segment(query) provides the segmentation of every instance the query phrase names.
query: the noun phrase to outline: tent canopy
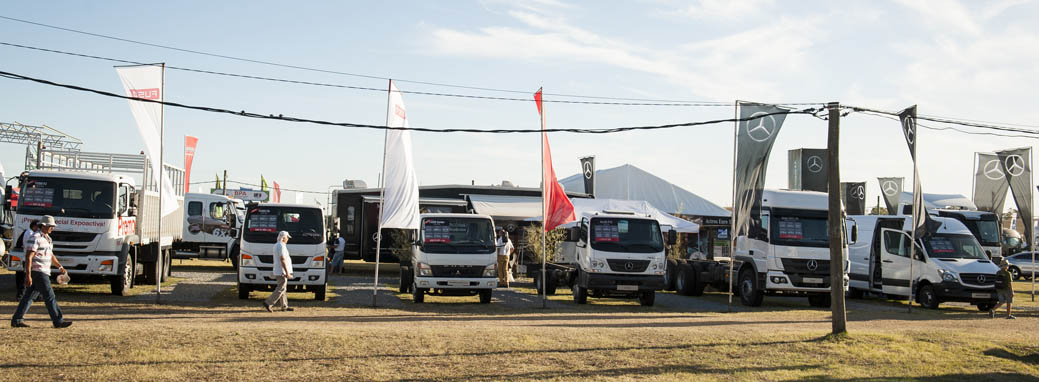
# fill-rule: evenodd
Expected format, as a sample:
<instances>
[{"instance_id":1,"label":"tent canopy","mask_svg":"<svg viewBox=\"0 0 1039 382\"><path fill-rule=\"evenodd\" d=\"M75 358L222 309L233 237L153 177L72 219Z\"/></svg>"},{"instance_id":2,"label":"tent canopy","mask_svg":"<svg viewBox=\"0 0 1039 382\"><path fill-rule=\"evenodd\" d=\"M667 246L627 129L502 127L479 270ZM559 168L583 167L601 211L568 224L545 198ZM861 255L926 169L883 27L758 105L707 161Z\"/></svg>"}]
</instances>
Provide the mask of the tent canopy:
<instances>
[{"instance_id":1,"label":"tent canopy","mask_svg":"<svg viewBox=\"0 0 1039 382\"><path fill-rule=\"evenodd\" d=\"M571 200L575 208L575 215L590 214L602 211L619 211L632 212L642 216L648 216L655 219L663 226L669 226L680 232L695 233L699 231L699 225L671 215L656 208L648 202L642 201L607 199L584 199L576 198ZM483 195L468 195L467 198L475 213L488 215L497 220L532 221L541 221L541 198L537 197L509 196Z\"/></svg>"},{"instance_id":2,"label":"tent canopy","mask_svg":"<svg viewBox=\"0 0 1039 382\"><path fill-rule=\"evenodd\" d=\"M960 208L970 210L977 210L976 206L970 199L963 195L957 194L939 194L923 193L923 197L925 208L931 209ZM900 199L900 203L908 204L912 204L913 200L913 196L911 192L902 192Z\"/></svg>"},{"instance_id":3,"label":"tent canopy","mask_svg":"<svg viewBox=\"0 0 1039 382\"><path fill-rule=\"evenodd\" d=\"M613 168L595 171L595 198L641 201L646 201L657 208L670 214L717 217L727 217L731 215L729 211L713 203L650 173L629 164ZM582 174L575 174L559 181L567 191L584 191L584 179Z\"/></svg>"}]
</instances>

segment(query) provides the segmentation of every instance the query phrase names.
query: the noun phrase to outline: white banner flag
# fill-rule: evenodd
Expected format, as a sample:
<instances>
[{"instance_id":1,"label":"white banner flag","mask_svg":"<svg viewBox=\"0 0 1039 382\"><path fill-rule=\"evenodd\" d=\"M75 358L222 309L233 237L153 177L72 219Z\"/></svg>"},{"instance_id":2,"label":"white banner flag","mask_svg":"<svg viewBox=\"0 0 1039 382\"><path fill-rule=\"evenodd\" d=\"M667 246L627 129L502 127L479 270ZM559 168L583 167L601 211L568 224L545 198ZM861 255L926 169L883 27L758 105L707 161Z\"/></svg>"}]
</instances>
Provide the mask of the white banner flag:
<instances>
[{"instance_id":1,"label":"white banner flag","mask_svg":"<svg viewBox=\"0 0 1039 382\"><path fill-rule=\"evenodd\" d=\"M145 146L145 152L148 158L153 181L162 168L160 161L162 145L161 138L162 116L162 105L157 103L128 100L132 113ZM163 67L159 65L142 65L115 67L120 78L127 96L137 98L160 101L164 100L163 81ZM166 216L176 210L178 206L174 190L167 174L163 172L161 178L162 195L161 206L162 215Z\"/></svg>"},{"instance_id":2,"label":"white banner flag","mask_svg":"<svg viewBox=\"0 0 1039 382\"><path fill-rule=\"evenodd\" d=\"M419 229L419 201L418 184L413 164L412 145L410 131L404 130L387 130L385 137L385 149L383 169L383 174L384 197L381 224L382 228ZM387 113L387 127L408 127L407 115L400 92L391 81Z\"/></svg>"}]
</instances>

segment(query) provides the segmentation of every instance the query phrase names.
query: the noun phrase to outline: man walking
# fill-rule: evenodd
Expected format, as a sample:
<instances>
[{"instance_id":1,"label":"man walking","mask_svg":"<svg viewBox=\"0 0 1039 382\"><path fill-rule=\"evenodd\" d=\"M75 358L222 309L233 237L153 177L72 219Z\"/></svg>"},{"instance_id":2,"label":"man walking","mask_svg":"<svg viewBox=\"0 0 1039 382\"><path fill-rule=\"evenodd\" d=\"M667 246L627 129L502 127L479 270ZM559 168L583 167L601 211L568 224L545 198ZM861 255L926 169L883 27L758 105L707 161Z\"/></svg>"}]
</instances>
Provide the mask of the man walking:
<instances>
[{"instance_id":1,"label":"man walking","mask_svg":"<svg viewBox=\"0 0 1039 382\"><path fill-rule=\"evenodd\" d=\"M996 275L996 292L998 299L998 304L989 311L989 316L995 318L995 311L1001 307L1005 303L1007 307L1007 319L1016 319L1011 313L1014 294L1012 282L1012 276L1008 270L1009 262L1004 259L1000 265L1000 269Z\"/></svg>"},{"instance_id":2,"label":"man walking","mask_svg":"<svg viewBox=\"0 0 1039 382\"><path fill-rule=\"evenodd\" d=\"M49 235L55 227L55 221L52 216L44 215L39 224L40 230L39 234L31 236L31 241L23 244L26 252L25 264L30 272L25 279L24 284L26 289L11 320L11 327L29 327L23 321L24 317L32 303L38 296L42 295L54 328L64 328L70 326L72 322L64 319L61 311L57 303L50 283L51 267L56 266L64 274L68 273L53 255L53 248Z\"/></svg>"},{"instance_id":3,"label":"man walking","mask_svg":"<svg viewBox=\"0 0 1039 382\"><path fill-rule=\"evenodd\" d=\"M496 244L497 250L497 273L499 281L499 285L509 289L509 262L510 256L514 250L513 244L509 238L508 232L503 229L499 229L498 239Z\"/></svg>"},{"instance_id":4,"label":"man walking","mask_svg":"<svg viewBox=\"0 0 1039 382\"><path fill-rule=\"evenodd\" d=\"M288 280L293 278L293 272L292 263L287 246L287 242L291 237L287 231L281 231L278 235L273 251L274 275L278 281L272 294L263 303L264 308L269 312L273 312L272 306L276 306L285 311L293 311L294 309L288 306L286 293Z\"/></svg>"}]
</instances>

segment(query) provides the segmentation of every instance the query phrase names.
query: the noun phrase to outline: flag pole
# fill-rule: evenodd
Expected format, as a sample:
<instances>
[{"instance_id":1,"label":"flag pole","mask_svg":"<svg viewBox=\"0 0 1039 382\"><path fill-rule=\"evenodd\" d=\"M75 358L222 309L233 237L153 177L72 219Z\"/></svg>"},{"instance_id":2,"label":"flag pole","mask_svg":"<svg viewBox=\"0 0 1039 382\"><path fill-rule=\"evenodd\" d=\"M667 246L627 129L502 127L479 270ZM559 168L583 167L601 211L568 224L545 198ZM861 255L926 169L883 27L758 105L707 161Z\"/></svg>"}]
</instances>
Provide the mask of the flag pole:
<instances>
[{"instance_id":1,"label":"flag pole","mask_svg":"<svg viewBox=\"0 0 1039 382\"><path fill-rule=\"evenodd\" d=\"M541 130L542 134L540 140L542 184L542 230L541 234L542 250L541 288L542 300L542 308L547 308L547 281L546 276L547 274L546 267L548 252L546 243L547 227L547 208L546 197L547 183L544 168L544 155L545 149L544 145L545 139L545 113L543 107L540 114L541 124ZM539 88L539 94L543 89Z\"/></svg>"},{"instance_id":2,"label":"flag pole","mask_svg":"<svg viewBox=\"0 0 1039 382\"><path fill-rule=\"evenodd\" d=\"M157 224L158 233L158 238L156 264L156 304L161 304L161 275L164 270L165 263L162 254L162 217L163 188L162 184L165 177L163 166L164 162L164 103L160 103L160 151L159 162L160 160L159 173L155 175L158 182L159 202L158 225ZM165 86L164 82L165 64L161 63L161 87L160 94L163 101L165 100Z\"/></svg>"},{"instance_id":3,"label":"flag pole","mask_svg":"<svg viewBox=\"0 0 1039 382\"><path fill-rule=\"evenodd\" d=\"M377 307L377 296L379 273L379 269L381 250L381 242L382 236L381 232L382 226L382 216L385 205L385 182L382 180L386 171L385 167L386 161L386 144L388 140L388 130L384 130L384 151L382 167L382 173L380 174L379 181L381 186L380 195L378 221L376 235L376 259L373 286L372 289L372 307ZM388 87L387 112L386 126L389 126L390 120L389 120L392 92L392 79L390 79Z\"/></svg>"},{"instance_id":4,"label":"flag pole","mask_svg":"<svg viewBox=\"0 0 1039 382\"><path fill-rule=\"evenodd\" d=\"M919 130L916 125L916 109L914 108L912 114L912 123L913 135L912 150L911 155L913 162L914 177L913 182L913 197L912 222L909 265L909 297L907 313L911 313L912 311L914 292L914 269L916 253L916 235L919 217L926 219L926 216L919 216L927 213L923 200L922 195L917 195L923 191L920 190L917 160L916 158L917 146L919 141L918 136Z\"/></svg>"},{"instance_id":5,"label":"flag pole","mask_svg":"<svg viewBox=\"0 0 1039 382\"><path fill-rule=\"evenodd\" d=\"M1035 302L1035 242L1034 222L1028 222L1030 235L1029 239L1029 250L1031 253L1032 260L1031 269L1031 301ZM1033 204L1031 216L1032 214L1034 217L1034 194L1035 190L1034 185L1034 161L1032 148L1029 146L1029 164L1030 186L1029 184L1030 197L1029 201ZM1034 220L1033 216L1030 220Z\"/></svg>"},{"instance_id":6,"label":"flag pole","mask_svg":"<svg viewBox=\"0 0 1039 382\"><path fill-rule=\"evenodd\" d=\"M734 279L732 274L734 270L735 248L735 218L736 190L735 177L736 179L737 142L739 123L740 123L738 110L739 106L739 100L734 101L734 121L733 157L732 188L732 202L733 210L730 214L730 225L729 238L730 244L728 282L729 286L727 295L727 312L732 313L732 306Z\"/></svg>"}]
</instances>

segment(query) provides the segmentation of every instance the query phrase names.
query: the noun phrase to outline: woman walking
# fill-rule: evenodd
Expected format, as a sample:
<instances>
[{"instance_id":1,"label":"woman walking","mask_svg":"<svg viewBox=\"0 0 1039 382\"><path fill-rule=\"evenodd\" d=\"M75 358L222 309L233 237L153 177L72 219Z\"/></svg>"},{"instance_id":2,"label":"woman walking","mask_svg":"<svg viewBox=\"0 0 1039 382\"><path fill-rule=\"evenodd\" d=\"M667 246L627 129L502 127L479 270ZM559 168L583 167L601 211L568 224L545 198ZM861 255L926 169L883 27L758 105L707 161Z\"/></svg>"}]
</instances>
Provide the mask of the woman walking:
<instances>
[{"instance_id":1,"label":"woman walking","mask_svg":"<svg viewBox=\"0 0 1039 382\"><path fill-rule=\"evenodd\" d=\"M61 311L56 301L50 282L51 269L54 265L64 274L68 273L53 255L53 248L49 234L55 229L55 221L52 216L46 215L41 218L39 225L40 229L38 234L31 236L30 242L24 244L26 255L25 264L30 266L30 274L25 279L24 284L26 289L11 320L11 327L30 327L22 321L32 303L38 296L42 295L54 328L64 328L70 326L72 322L64 319Z\"/></svg>"}]
</instances>

